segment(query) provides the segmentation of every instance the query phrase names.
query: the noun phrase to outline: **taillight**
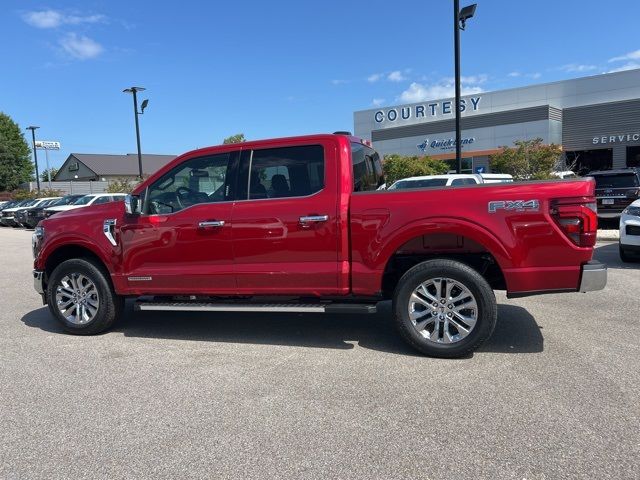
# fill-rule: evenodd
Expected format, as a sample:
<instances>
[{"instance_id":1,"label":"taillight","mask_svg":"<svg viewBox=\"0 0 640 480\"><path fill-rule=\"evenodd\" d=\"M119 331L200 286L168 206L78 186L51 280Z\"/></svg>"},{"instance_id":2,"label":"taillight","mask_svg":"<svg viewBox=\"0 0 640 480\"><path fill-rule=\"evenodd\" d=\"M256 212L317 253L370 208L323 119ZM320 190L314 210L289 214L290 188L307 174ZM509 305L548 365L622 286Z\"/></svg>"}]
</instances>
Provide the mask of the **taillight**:
<instances>
[{"instance_id":1,"label":"taillight","mask_svg":"<svg viewBox=\"0 0 640 480\"><path fill-rule=\"evenodd\" d=\"M593 197L578 197L574 198L568 198L551 200L550 213L558 225L568 238L576 245L580 247L592 247L596 244L597 225L597 203Z\"/></svg>"}]
</instances>

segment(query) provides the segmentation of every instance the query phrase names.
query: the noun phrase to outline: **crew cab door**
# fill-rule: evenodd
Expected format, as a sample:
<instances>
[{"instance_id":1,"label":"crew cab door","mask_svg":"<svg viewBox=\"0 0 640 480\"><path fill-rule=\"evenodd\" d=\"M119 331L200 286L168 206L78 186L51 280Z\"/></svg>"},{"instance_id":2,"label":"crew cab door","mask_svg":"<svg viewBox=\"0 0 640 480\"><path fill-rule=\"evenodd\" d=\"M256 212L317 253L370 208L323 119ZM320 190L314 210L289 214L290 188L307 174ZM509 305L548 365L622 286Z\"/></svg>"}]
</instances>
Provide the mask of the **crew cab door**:
<instances>
[{"instance_id":1,"label":"crew cab door","mask_svg":"<svg viewBox=\"0 0 640 480\"><path fill-rule=\"evenodd\" d=\"M231 244L232 184L233 173L240 155L238 150L223 153L193 157L179 164L147 188L142 215L127 216L121 229L123 246L123 268L130 288L139 288L141 292L199 294L235 293L236 284L233 269L233 252Z\"/></svg>"},{"instance_id":2,"label":"crew cab door","mask_svg":"<svg viewBox=\"0 0 640 480\"><path fill-rule=\"evenodd\" d=\"M238 196L233 208L233 225L231 230L234 252L236 278L239 292L249 294L284 294L327 295L336 293L338 276L337 165L337 148L330 140L311 145L287 145L243 151L238 176Z\"/></svg>"}]
</instances>

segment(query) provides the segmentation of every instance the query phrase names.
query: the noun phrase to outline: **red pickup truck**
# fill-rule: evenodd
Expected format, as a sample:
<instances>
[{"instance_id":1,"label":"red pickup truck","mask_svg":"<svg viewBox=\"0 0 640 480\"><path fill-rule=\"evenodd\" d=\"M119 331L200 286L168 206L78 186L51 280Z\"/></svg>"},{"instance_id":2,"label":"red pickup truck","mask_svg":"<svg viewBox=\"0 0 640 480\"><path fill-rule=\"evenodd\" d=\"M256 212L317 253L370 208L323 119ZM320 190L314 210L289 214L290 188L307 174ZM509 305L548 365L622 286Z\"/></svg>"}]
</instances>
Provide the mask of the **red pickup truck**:
<instances>
[{"instance_id":1,"label":"red pickup truck","mask_svg":"<svg viewBox=\"0 0 640 480\"><path fill-rule=\"evenodd\" d=\"M453 357L469 354L491 335L496 323L497 309L493 289L506 290L509 297L547 293L601 290L606 284L606 265L591 260L598 227L593 180L557 181L384 191L376 190L384 182L380 157L365 141L345 134L325 134L210 147L183 154L143 183L123 202L93 206L62 213L41 222L33 236L35 288L67 331L77 334L95 334L109 328L122 313L125 297L137 297L137 310L305 312L375 312L377 302L392 298L395 323L403 337L419 351L432 356Z\"/></svg>"}]
</instances>

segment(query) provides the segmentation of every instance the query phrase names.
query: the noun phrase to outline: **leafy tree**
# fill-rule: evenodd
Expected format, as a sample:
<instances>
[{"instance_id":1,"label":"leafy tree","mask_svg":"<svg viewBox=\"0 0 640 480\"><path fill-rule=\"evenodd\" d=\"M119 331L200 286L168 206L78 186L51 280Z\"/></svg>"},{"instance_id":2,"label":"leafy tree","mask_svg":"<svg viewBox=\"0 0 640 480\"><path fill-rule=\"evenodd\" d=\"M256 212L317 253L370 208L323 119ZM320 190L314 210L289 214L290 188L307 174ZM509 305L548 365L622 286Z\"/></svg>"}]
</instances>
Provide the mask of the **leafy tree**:
<instances>
[{"instance_id":1,"label":"leafy tree","mask_svg":"<svg viewBox=\"0 0 640 480\"><path fill-rule=\"evenodd\" d=\"M22 132L17 124L7 115L0 111L0 190L14 190L22 183L30 181L32 179L34 168L30 158L31 150Z\"/></svg>"},{"instance_id":2,"label":"leafy tree","mask_svg":"<svg viewBox=\"0 0 640 480\"><path fill-rule=\"evenodd\" d=\"M433 159L427 156L422 157L414 156L403 156L395 154L391 154L384 157L383 167L387 186L398 180L414 176L435 175L447 173L449 166L446 162L439 160Z\"/></svg>"},{"instance_id":3,"label":"leafy tree","mask_svg":"<svg viewBox=\"0 0 640 480\"><path fill-rule=\"evenodd\" d=\"M492 171L499 173L511 174L515 180L535 180L555 178L551 174L555 170L562 156L562 151L561 147L555 144L545 145L540 137L532 140L519 140L514 142L515 147L502 147L500 152L490 156L489 160Z\"/></svg>"},{"instance_id":4,"label":"leafy tree","mask_svg":"<svg viewBox=\"0 0 640 480\"><path fill-rule=\"evenodd\" d=\"M51 167L47 172L47 169L43 170L40 175L42 183L43 182L47 182L48 180L48 175L47 173L49 170L52 181L59 169L54 167Z\"/></svg>"},{"instance_id":5,"label":"leafy tree","mask_svg":"<svg viewBox=\"0 0 640 480\"><path fill-rule=\"evenodd\" d=\"M136 186L137 186L138 182L131 179L125 178L121 178L116 180L110 181L105 192L110 193L131 193Z\"/></svg>"},{"instance_id":6,"label":"leafy tree","mask_svg":"<svg viewBox=\"0 0 640 480\"><path fill-rule=\"evenodd\" d=\"M18 189L11 193L12 200L20 200L40 198L53 197L61 197L65 195L65 193L59 190L51 189L42 189L38 194L37 190Z\"/></svg>"},{"instance_id":7,"label":"leafy tree","mask_svg":"<svg viewBox=\"0 0 640 480\"><path fill-rule=\"evenodd\" d=\"M239 133L228 137L223 140L223 144L228 144L241 143L246 141L245 137L243 133Z\"/></svg>"}]
</instances>

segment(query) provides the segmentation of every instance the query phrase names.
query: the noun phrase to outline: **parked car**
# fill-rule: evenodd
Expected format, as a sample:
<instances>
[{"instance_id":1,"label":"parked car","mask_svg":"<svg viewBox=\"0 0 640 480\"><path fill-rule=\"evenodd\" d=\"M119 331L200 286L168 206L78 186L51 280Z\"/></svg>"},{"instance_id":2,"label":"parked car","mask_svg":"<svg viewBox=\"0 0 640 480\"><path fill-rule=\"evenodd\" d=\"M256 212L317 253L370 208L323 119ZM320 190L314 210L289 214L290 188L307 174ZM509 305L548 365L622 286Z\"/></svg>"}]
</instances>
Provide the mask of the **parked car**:
<instances>
[{"instance_id":1,"label":"parked car","mask_svg":"<svg viewBox=\"0 0 640 480\"><path fill-rule=\"evenodd\" d=\"M59 199L61 197L48 197L36 199L36 201L27 207L18 209L14 213L14 219L16 226L20 226L27 227L27 222L28 212L34 208L43 207L50 204L50 203Z\"/></svg>"},{"instance_id":2,"label":"parked car","mask_svg":"<svg viewBox=\"0 0 640 480\"><path fill-rule=\"evenodd\" d=\"M121 193L111 194L91 194L85 195L77 199L73 203L47 208L45 210L45 219L57 213L74 209L86 207L92 205L97 205L111 202L124 200L125 194Z\"/></svg>"},{"instance_id":3,"label":"parked car","mask_svg":"<svg viewBox=\"0 0 640 480\"><path fill-rule=\"evenodd\" d=\"M481 181L480 183L511 183L514 181L513 176L509 174L487 173L483 173L479 174L474 174L480 177Z\"/></svg>"},{"instance_id":4,"label":"parked car","mask_svg":"<svg viewBox=\"0 0 640 480\"><path fill-rule=\"evenodd\" d=\"M201 149L183 154L141 183L125 201L94 205L61 213L42 221L33 233L34 285L55 318L71 334L96 334L109 328L122 315L125 297L139 297L135 308L146 311L222 311L374 313L379 300L392 299L394 321L404 339L421 352L438 357L456 357L470 353L490 336L496 324L497 307L493 289L505 290L510 298L536 294L600 290L606 285L607 266L591 259L596 239L595 184L592 179L559 182L504 184L435 189L375 191L383 181L379 154L356 137L338 134L255 141ZM567 309L567 322L573 313Z\"/></svg>"},{"instance_id":5,"label":"parked car","mask_svg":"<svg viewBox=\"0 0 640 480\"><path fill-rule=\"evenodd\" d=\"M434 187L447 186L459 186L489 183L513 183L513 177L508 174L483 173L481 174L449 174L411 177L399 180L387 188L387 190L406 189Z\"/></svg>"},{"instance_id":6,"label":"parked car","mask_svg":"<svg viewBox=\"0 0 640 480\"><path fill-rule=\"evenodd\" d=\"M556 177L560 179L572 179L580 177L574 172L570 170L568 171L560 171L552 172L552 176Z\"/></svg>"},{"instance_id":7,"label":"parked car","mask_svg":"<svg viewBox=\"0 0 640 480\"><path fill-rule=\"evenodd\" d=\"M621 260L625 262L635 261L640 261L640 200L636 200L623 211L620 218L619 252Z\"/></svg>"},{"instance_id":8,"label":"parked car","mask_svg":"<svg viewBox=\"0 0 640 480\"><path fill-rule=\"evenodd\" d=\"M71 194L51 201L46 204L42 204L37 207L32 207L27 209L26 222L28 228L35 228L39 221L45 218L45 209L51 207L66 205L68 205L85 196L84 194Z\"/></svg>"},{"instance_id":9,"label":"parked car","mask_svg":"<svg viewBox=\"0 0 640 480\"><path fill-rule=\"evenodd\" d=\"M0 219L0 223L4 226L8 226L13 227L18 226L15 220L15 212L21 208L25 208L33 204L38 200L34 199L27 199L17 203L12 207L3 209L1 213Z\"/></svg>"},{"instance_id":10,"label":"parked car","mask_svg":"<svg viewBox=\"0 0 640 480\"><path fill-rule=\"evenodd\" d=\"M631 203L640 198L640 169L636 168L625 168L620 169L597 171L590 172L588 175L594 178L596 183L596 193L598 212L598 216L602 218L618 218L624 209L628 207Z\"/></svg>"},{"instance_id":11,"label":"parked car","mask_svg":"<svg viewBox=\"0 0 640 480\"><path fill-rule=\"evenodd\" d=\"M397 190L414 189L432 187L452 186L475 185L483 182L479 176L472 174L445 174L441 175L419 176L402 179L395 182L386 189L389 190Z\"/></svg>"},{"instance_id":12,"label":"parked car","mask_svg":"<svg viewBox=\"0 0 640 480\"><path fill-rule=\"evenodd\" d=\"M11 200L6 202L1 206L0 207L0 212L1 212L6 209L11 208L17 205L20 201L15 200Z\"/></svg>"}]
</instances>

